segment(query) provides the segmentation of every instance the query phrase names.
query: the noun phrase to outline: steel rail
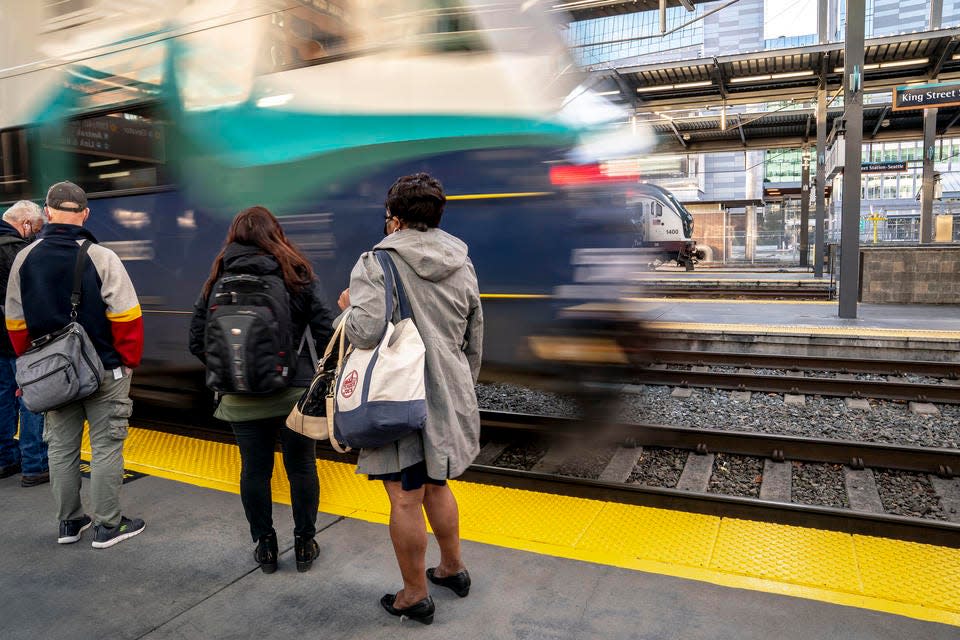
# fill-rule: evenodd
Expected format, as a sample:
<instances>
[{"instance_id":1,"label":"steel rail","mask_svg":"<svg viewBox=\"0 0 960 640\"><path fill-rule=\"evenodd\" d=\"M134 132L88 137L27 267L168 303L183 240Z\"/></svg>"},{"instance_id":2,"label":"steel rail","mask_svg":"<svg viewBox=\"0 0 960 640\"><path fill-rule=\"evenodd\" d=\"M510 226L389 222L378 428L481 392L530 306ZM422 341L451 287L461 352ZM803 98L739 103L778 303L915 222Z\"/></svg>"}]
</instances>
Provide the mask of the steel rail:
<instances>
[{"instance_id":1,"label":"steel rail","mask_svg":"<svg viewBox=\"0 0 960 640\"><path fill-rule=\"evenodd\" d=\"M723 495L560 476L533 472L474 465L463 475L464 480L541 492L726 517L738 518L905 540L960 549L960 524L935 520ZM638 445L680 448L700 453L720 452L783 460L844 464L857 468L890 468L950 477L960 471L960 450L924 448L764 434L680 428L646 424L617 424L602 428L603 436L598 436L596 428L588 432L592 440L603 437L627 437ZM497 430L511 430L582 437L589 425L577 419L481 411L481 420L486 436Z\"/></svg>"},{"instance_id":2,"label":"steel rail","mask_svg":"<svg viewBox=\"0 0 960 640\"><path fill-rule=\"evenodd\" d=\"M657 295L673 297L735 296L742 297L766 298L775 297L813 299L832 299L833 291L826 289L809 290L795 287L787 288L749 288L727 287L653 287L644 284L641 288L644 295Z\"/></svg>"},{"instance_id":3,"label":"steel rail","mask_svg":"<svg viewBox=\"0 0 960 640\"><path fill-rule=\"evenodd\" d=\"M689 387L700 387L775 393L783 393L862 398L866 397L893 400L960 404L960 386L947 384L926 384L891 381L886 382L792 376L665 370L641 369L630 374L634 380L644 384Z\"/></svg>"},{"instance_id":4,"label":"steel rail","mask_svg":"<svg viewBox=\"0 0 960 640\"><path fill-rule=\"evenodd\" d=\"M941 521L780 502L629 484L614 483L484 466L472 465L460 479L471 482L581 498L689 512L721 517L745 519L879 537L899 539L960 549L960 524Z\"/></svg>"},{"instance_id":5,"label":"steel rail","mask_svg":"<svg viewBox=\"0 0 960 640\"><path fill-rule=\"evenodd\" d=\"M683 364L706 366L729 366L741 368L766 368L770 369L831 371L843 373L864 373L899 376L909 374L943 378L960 379L960 362L947 362L841 358L812 356L794 356L774 354L754 354L654 349L645 353L652 363Z\"/></svg>"},{"instance_id":6,"label":"steel rail","mask_svg":"<svg viewBox=\"0 0 960 640\"><path fill-rule=\"evenodd\" d=\"M960 525L941 521L806 505L577 478L472 464L460 480L554 494L732 518L738 518L904 540L960 549ZM960 451L916 448L758 434L675 428L652 425L620 424L604 431L606 436L628 434L639 444L684 448L702 452L719 451L784 459L830 461L924 471L931 470L960 469ZM575 435L583 435L585 423L577 419L481 411L481 419L486 437L499 430ZM137 418L137 423L159 430L224 442L233 442L232 434L221 428L185 425L175 411L164 411L160 419ZM352 463L356 461L356 453L338 454L326 443L320 442L317 451L317 458Z\"/></svg>"},{"instance_id":7,"label":"steel rail","mask_svg":"<svg viewBox=\"0 0 960 640\"><path fill-rule=\"evenodd\" d=\"M627 441L638 445L679 448L702 453L719 452L768 458L778 461L787 460L823 463L843 464L856 468L885 468L924 473L932 473L946 477L960 474L960 449L932 448L779 435L773 434L676 427L653 424L622 423L590 428L584 421L573 418L554 417L487 411L481 411L481 422L487 436L494 429L523 431L564 436L587 436L591 439L605 439L613 441Z\"/></svg>"}]
</instances>

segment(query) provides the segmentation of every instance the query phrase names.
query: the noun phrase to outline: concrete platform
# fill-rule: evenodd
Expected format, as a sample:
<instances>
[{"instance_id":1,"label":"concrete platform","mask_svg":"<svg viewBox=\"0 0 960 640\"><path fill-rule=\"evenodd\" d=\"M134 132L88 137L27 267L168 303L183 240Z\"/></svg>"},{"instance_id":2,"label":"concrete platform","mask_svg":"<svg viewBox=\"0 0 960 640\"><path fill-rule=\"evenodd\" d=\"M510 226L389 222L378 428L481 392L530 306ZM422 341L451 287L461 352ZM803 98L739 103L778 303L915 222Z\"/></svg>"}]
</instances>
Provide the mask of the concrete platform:
<instances>
[{"instance_id":1,"label":"concrete platform","mask_svg":"<svg viewBox=\"0 0 960 640\"><path fill-rule=\"evenodd\" d=\"M664 343L657 343L662 348L690 349L747 353L767 353L917 360L960 361L960 305L893 305L859 304L857 319L838 318L838 303L834 301L756 301L656 299L639 299L643 315L653 329L663 334Z\"/></svg>"},{"instance_id":2,"label":"concrete platform","mask_svg":"<svg viewBox=\"0 0 960 640\"><path fill-rule=\"evenodd\" d=\"M77 545L57 545L49 487L22 489L15 477L0 481L5 551L0 557L0 616L5 640L93 637L160 639L277 638L427 638L470 640L477 638L571 639L590 638L698 639L743 638L948 639L956 638L958 628L879 612L565 559L465 541L464 553L475 582L466 600L438 587L433 592L437 606L436 623L428 627L391 617L379 608L379 596L400 586L387 529L383 525L321 514L320 557L309 573L297 574L292 559L289 507L276 503L273 511L283 550L279 572L267 576L254 567L246 524L237 495L149 476L125 485L123 501L131 514L145 518L148 526L142 535L106 550L91 549L89 531ZM428 558L435 561L438 553L432 539Z\"/></svg>"}]
</instances>

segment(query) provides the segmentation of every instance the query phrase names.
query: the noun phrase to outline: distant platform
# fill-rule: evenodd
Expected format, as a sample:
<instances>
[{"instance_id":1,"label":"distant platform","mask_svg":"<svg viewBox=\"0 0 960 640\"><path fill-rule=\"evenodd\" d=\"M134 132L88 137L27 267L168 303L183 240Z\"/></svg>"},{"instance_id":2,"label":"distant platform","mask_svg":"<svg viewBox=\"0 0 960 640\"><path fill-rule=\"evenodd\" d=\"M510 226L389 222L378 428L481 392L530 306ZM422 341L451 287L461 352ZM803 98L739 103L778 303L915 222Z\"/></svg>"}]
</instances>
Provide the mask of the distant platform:
<instances>
[{"instance_id":1,"label":"distant platform","mask_svg":"<svg viewBox=\"0 0 960 640\"><path fill-rule=\"evenodd\" d=\"M641 299L644 315L653 329L663 334L665 339L675 338L685 345L662 346L661 348L682 348L749 353L782 353L796 355L821 355L943 361L960 359L960 305L893 305L859 304L857 319L839 319L837 301L723 300Z\"/></svg>"}]
</instances>

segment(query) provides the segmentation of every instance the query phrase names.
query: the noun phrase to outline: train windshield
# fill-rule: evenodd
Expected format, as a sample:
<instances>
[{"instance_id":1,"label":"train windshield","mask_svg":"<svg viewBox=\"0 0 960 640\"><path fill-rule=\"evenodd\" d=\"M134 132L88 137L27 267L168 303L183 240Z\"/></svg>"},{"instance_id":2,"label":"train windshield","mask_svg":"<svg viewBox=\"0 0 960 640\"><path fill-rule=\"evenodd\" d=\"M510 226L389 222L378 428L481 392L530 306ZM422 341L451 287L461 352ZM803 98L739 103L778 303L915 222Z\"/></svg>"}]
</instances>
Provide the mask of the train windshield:
<instances>
[{"instance_id":1,"label":"train windshield","mask_svg":"<svg viewBox=\"0 0 960 640\"><path fill-rule=\"evenodd\" d=\"M680 216L682 221L684 233L684 237L689 239L692 238L694 220L693 216L679 200L670 192L666 192L666 195Z\"/></svg>"}]
</instances>

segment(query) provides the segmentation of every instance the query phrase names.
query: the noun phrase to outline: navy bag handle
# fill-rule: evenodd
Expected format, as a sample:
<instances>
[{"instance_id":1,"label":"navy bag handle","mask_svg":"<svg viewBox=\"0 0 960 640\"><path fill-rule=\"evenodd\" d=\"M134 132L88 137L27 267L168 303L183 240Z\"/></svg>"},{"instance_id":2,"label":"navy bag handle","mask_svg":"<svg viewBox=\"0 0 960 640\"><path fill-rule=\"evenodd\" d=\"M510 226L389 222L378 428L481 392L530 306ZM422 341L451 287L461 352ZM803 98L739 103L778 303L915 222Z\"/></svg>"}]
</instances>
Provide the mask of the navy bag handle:
<instances>
[{"instance_id":1,"label":"navy bag handle","mask_svg":"<svg viewBox=\"0 0 960 640\"><path fill-rule=\"evenodd\" d=\"M413 318L412 310L403 285L394 262L386 251L376 251L375 254L384 273L385 283L385 322L390 322L393 315L393 292L396 291L401 319Z\"/></svg>"}]
</instances>

